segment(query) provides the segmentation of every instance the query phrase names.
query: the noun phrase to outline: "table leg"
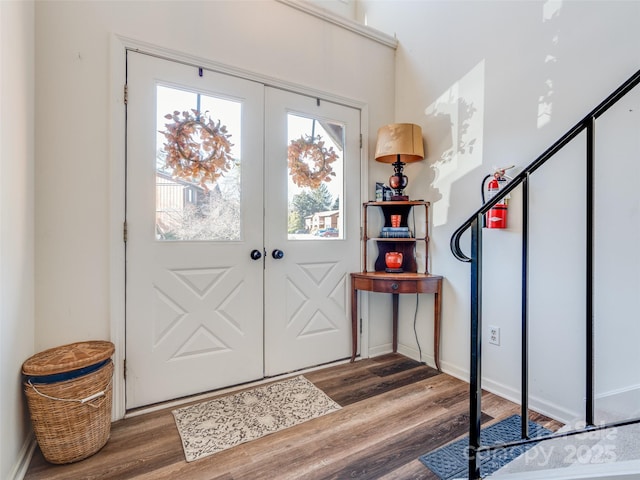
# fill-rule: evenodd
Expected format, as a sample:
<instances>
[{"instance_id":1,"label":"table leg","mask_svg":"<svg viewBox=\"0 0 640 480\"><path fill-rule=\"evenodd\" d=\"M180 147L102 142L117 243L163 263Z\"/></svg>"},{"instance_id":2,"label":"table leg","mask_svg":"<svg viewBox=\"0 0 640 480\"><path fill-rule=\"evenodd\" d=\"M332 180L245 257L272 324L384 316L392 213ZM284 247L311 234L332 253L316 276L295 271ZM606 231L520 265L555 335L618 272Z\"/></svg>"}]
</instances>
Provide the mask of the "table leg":
<instances>
[{"instance_id":1,"label":"table leg","mask_svg":"<svg viewBox=\"0 0 640 480\"><path fill-rule=\"evenodd\" d=\"M355 362L356 353L357 355L358 331L358 323L357 312L358 308L357 303L358 297L356 288L352 288L351 303L351 311L352 333L352 350L351 363Z\"/></svg>"},{"instance_id":2,"label":"table leg","mask_svg":"<svg viewBox=\"0 0 640 480\"><path fill-rule=\"evenodd\" d=\"M436 367L438 371L441 371L440 362L440 340L441 318L441 311L442 297L441 293L442 287L442 282L440 279L437 284L437 290L434 295L434 354Z\"/></svg>"},{"instance_id":3,"label":"table leg","mask_svg":"<svg viewBox=\"0 0 640 480\"><path fill-rule=\"evenodd\" d=\"M393 341L392 339L393 352L395 353L397 352L398 338L398 314L399 294L393 292L392 297L392 307L393 329Z\"/></svg>"}]
</instances>

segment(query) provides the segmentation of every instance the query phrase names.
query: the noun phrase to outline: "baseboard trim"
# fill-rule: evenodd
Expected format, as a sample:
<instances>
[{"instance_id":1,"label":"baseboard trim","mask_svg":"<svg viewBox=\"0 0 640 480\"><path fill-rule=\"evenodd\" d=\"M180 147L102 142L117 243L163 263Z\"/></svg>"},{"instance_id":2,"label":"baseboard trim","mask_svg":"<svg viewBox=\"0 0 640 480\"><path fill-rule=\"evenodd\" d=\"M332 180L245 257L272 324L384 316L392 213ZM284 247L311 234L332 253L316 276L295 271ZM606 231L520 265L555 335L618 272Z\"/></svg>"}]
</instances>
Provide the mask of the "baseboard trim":
<instances>
[{"instance_id":1,"label":"baseboard trim","mask_svg":"<svg viewBox=\"0 0 640 480\"><path fill-rule=\"evenodd\" d=\"M582 413L569 410L561 406L535 396L529 395L529 408L534 411L566 424L574 421L578 418L582 418ZM483 389L518 404L520 403L520 392L513 388L489 378L482 378L482 385ZM469 372L455 365L445 361L441 361L441 370L445 373L468 383L469 381ZM371 357L382 355L391 352L391 344L384 344L371 349L369 353ZM419 356L418 350L401 345L399 345L398 352L409 357L417 360ZM423 361L433 367L435 364L433 355L427 355L423 353Z\"/></svg>"},{"instance_id":2,"label":"baseboard trim","mask_svg":"<svg viewBox=\"0 0 640 480\"><path fill-rule=\"evenodd\" d=\"M33 432L31 432L26 439L19 453L17 461L9 475L8 480L23 480L26 474L35 450L37 444Z\"/></svg>"},{"instance_id":3,"label":"baseboard trim","mask_svg":"<svg viewBox=\"0 0 640 480\"><path fill-rule=\"evenodd\" d=\"M534 411L542 414L566 424L573 421L577 418L581 418L582 414L580 412L572 411L554 403L533 395L529 395L529 408ZM520 395L520 391L490 379L483 379L483 389L499 395L507 399L519 404L521 400Z\"/></svg>"},{"instance_id":4,"label":"baseboard trim","mask_svg":"<svg viewBox=\"0 0 640 480\"><path fill-rule=\"evenodd\" d=\"M630 385L632 386L601 393L596 395L596 412L606 412L620 418L632 418L640 416L640 385Z\"/></svg>"},{"instance_id":5,"label":"baseboard trim","mask_svg":"<svg viewBox=\"0 0 640 480\"><path fill-rule=\"evenodd\" d=\"M384 344L369 348L368 355L368 357L374 357L379 356L393 352L392 351L392 346L389 342L389 344Z\"/></svg>"},{"instance_id":6,"label":"baseboard trim","mask_svg":"<svg viewBox=\"0 0 640 480\"><path fill-rule=\"evenodd\" d=\"M435 357L431 354L427 354L424 352L422 352L422 356L420 359L420 352L415 348L409 347L402 345L398 345L398 353L399 353L417 361L423 362L429 366L435 368Z\"/></svg>"},{"instance_id":7,"label":"baseboard trim","mask_svg":"<svg viewBox=\"0 0 640 480\"><path fill-rule=\"evenodd\" d=\"M529 406L531 410L547 416L560 422L567 423L574 421L582 416L580 413L571 411L558 405L535 396L529 395ZM489 378L482 378L482 387L483 389L518 404L520 403L520 392L506 385ZM442 371L465 382L469 382L469 372L445 361L441 362Z\"/></svg>"}]
</instances>

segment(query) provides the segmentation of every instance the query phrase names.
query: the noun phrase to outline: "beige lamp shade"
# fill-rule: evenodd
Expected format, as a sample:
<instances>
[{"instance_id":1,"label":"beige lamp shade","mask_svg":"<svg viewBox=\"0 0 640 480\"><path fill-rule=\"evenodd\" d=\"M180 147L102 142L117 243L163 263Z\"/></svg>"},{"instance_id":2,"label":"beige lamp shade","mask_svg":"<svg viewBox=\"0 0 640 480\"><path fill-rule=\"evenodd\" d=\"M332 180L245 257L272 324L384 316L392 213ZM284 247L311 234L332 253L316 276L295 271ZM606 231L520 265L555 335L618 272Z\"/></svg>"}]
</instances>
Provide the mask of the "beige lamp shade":
<instances>
[{"instance_id":1,"label":"beige lamp shade","mask_svg":"<svg viewBox=\"0 0 640 480\"><path fill-rule=\"evenodd\" d=\"M421 127L415 124L403 123L391 124L379 128L377 135L377 141L375 155L376 161L387 163L393 163L399 161L405 163L409 163L419 161L424 158L424 151Z\"/></svg>"}]
</instances>

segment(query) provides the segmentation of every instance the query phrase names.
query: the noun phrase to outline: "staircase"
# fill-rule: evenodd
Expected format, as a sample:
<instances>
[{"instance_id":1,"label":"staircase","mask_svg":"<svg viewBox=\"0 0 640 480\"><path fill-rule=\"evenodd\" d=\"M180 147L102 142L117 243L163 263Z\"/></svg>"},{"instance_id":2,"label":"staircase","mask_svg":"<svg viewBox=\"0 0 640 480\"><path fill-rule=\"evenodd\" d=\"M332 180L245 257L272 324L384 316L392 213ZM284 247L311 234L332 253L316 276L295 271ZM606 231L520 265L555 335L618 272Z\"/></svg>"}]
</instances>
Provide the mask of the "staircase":
<instances>
[{"instance_id":1,"label":"staircase","mask_svg":"<svg viewBox=\"0 0 640 480\"><path fill-rule=\"evenodd\" d=\"M625 426L605 429L574 436L556 438L542 442L496 472L488 478L499 480L554 479L580 479L613 478L640 479L640 423L634 423ZM603 422L611 423L622 419L618 412L597 410L596 415ZM579 419L562 428L558 433L585 428L584 422ZM640 416L640 411L634 411L632 416Z\"/></svg>"},{"instance_id":2,"label":"staircase","mask_svg":"<svg viewBox=\"0 0 640 480\"><path fill-rule=\"evenodd\" d=\"M542 442L517 459L496 472L488 478L499 480L549 479L622 478L640 478L640 424L634 424L612 429L602 430L595 434L585 434L579 438L559 438Z\"/></svg>"},{"instance_id":3,"label":"staircase","mask_svg":"<svg viewBox=\"0 0 640 480\"><path fill-rule=\"evenodd\" d=\"M586 172L585 185L586 196L584 204L586 221L585 242L585 345L585 401L584 416L580 424L568 425L565 429L542 439L538 445L491 477L506 479L613 478L640 478L640 411L626 411L622 416L606 412L596 412L595 401L594 317L595 313L594 296L595 276L594 247L595 231L595 162L596 120L640 84L640 71L638 71L506 185L500 194L482 206L453 233L451 240L451 250L456 259L470 264L471 297L470 302L470 382L469 479L481 479L478 459L479 453L534 442L528 436L529 396L529 356L528 352L529 310L529 256L530 242L529 219L533 202L530 193L530 179L540 167L554 159L555 155L579 135L584 135L586 140L585 157ZM483 446L480 442L481 390L481 363L482 309L483 221L487 212L518 187L522 193L522 229L521 332L522 336L521 355L521 409L522 425L521 440L496 447ZM461 238L468 230L471 236L470 255L466 255L460 246ZM591 461L600 453L600 460L612 460L614 452L616 463ZM535 465L534 458L546 460Z\"/></svg>"}]
</instances>

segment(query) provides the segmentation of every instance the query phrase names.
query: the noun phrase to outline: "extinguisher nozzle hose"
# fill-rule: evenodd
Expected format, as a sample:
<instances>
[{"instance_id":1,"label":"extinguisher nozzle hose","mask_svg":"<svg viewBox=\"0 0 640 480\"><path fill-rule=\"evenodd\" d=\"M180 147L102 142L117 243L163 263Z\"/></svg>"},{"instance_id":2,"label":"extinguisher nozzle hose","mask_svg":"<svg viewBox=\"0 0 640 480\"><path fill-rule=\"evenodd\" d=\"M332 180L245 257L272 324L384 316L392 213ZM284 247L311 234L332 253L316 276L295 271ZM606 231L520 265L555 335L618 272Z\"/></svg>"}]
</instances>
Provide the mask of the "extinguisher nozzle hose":
<instances>
[{"instance_id":1,"label":"extinguisher nozzle hose","mask_svg":"<svg viewBox=\"0 0 640 480\"><path fill-rule=\"evenodd\" d=\"M485 196L485 185L487 180L493 176L490 173L483 178L481 185L481 193L482 203L483 205L486 203Z\"/></svg>"}]
</instances>

